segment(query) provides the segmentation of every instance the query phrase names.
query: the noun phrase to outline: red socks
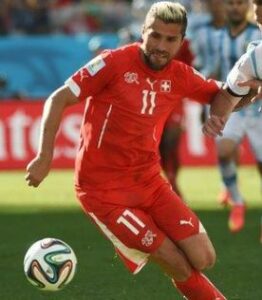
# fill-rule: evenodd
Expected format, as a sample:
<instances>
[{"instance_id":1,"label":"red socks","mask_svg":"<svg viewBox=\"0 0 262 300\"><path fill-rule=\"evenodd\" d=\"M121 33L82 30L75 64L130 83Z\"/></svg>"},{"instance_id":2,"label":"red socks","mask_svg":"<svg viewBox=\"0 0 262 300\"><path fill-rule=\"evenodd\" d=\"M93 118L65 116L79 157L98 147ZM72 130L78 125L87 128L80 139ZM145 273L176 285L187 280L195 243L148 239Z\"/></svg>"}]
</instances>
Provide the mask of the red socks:
<instances>
[{"instance_id":1,"label":"red socks","mask_svg":"<svg viewBox=\"0 0 262 300\"><path fill-rule=\"evenodd\" d=\"M201 273L197 271L193 270L191 276L184 282L180 282L173 280L175 279L172 280L174 284L181 293L189 300L226 300L225 296L223 296L219 290Z\"/></svg>"}]
</instances>

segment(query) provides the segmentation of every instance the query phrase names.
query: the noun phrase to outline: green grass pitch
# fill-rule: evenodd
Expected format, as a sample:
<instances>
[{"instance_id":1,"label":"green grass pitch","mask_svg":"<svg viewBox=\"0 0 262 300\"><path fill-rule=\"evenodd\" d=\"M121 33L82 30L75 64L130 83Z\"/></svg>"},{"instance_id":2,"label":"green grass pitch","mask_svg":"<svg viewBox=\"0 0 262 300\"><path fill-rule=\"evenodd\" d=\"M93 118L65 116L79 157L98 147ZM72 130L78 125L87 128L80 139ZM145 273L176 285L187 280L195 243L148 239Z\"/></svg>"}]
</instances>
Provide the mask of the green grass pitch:
<instances>
[{"instance_id":1,"label":"green grass pitch","mask_svg":"<svg viewBox=\"0 0 262 300\"><path fill-rule=\"evenodd\" d=\"M115 257L113 249L110 244L87 219L75 198L73 188L73 175L71 171L52 171L50 175L38 189L28 188L23 180L24 172L0 172L0 299L7 300L36 300L40 299L87 300L164 300L181 299L172 286L169 279L160 272L156 266L148 265L136 276L130 275L119 260ZM228 210L220 208L216 201L216 197L220 187L218 171L214 168L184 168L180 175L180 183L190 206L196 211L209 233L217 251L217 263L214 269L210 270L207 274L225 294L229 300L262 300L261 278L262 274L262 246L259 242L260 220L262 213L262 204L259 177L254 167L240 169L240 178L241 188L247 200L248 209L245 229L241 233L234 235L230 234L227 229L227 222ZM24 255L28 247L34 242L44 237L55 237L63 240L70 244L75 251L78 258L78 270L72 283L62 291L54 293L42 292L29 284L24 276L22 264Z\"/></svg>"}]
</instances>

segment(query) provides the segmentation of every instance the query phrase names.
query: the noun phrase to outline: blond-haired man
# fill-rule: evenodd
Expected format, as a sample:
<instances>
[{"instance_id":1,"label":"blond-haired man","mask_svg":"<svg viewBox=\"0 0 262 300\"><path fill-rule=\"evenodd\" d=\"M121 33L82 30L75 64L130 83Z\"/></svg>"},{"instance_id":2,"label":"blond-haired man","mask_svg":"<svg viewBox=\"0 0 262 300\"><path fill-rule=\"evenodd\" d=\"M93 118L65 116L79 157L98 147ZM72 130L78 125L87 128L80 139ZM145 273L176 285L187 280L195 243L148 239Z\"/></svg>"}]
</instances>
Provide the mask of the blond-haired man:
<instances>
[{"instance_id":1,"label":"blond-haired man","mask_svg":"<svg viewBox=\"0 0 262 300\"><path fill-rule=\"evenodd\" d=\"M170 276L178 290L189 300L210 300L226 299L201 272L215 263L215 251L203 226L197 217L170 188L169 184L161 177L158 150L160 136L167 117L183 97L194 97L198 102L209 103L219 89L215 81L207 81L193 69L173 59L182 44L187 25L187 14L182 5L171 2L159 2L151 7L146 17L142 33L143 42L128 45L112 51L106 51L84 66L66 81L64 86L55 91L47 100L43 115L38 155L28 164L26 179L30 186L38 186L48 174L53 154L55 137L63 110L68 106L92 97L86 108L81 133L80 147L76 157L75 187L77 195L85 212L112 242L117 252L131 272L135 274L150 260L161 266L164 272Z\"/></svg>"}]
</instances>

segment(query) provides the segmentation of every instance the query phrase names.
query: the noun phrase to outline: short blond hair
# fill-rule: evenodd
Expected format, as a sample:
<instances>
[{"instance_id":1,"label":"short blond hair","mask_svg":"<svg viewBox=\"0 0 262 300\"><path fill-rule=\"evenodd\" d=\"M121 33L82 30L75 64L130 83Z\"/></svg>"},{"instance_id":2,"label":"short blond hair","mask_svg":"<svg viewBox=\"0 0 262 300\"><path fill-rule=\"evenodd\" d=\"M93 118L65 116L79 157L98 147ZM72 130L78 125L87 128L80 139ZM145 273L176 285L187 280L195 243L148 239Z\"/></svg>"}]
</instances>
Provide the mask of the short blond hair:
<instances>
[{"instance_id":1,"label":"short blond hair","mask_svg":"<svg viewBox=\"0 0 262 300\"><path fill-rule=\"evenodd\" d=\"M182 5L178 3L167 1L161 1L163 2L158 2L152 5L147 14L145 18L144 27L147 28L155 19L159 19L165 23L169 23L180 24L182 25L182 35L184 36L186 32L187 24L187 14L186 10L183 5Z\"/></svg>"}]
</instances>

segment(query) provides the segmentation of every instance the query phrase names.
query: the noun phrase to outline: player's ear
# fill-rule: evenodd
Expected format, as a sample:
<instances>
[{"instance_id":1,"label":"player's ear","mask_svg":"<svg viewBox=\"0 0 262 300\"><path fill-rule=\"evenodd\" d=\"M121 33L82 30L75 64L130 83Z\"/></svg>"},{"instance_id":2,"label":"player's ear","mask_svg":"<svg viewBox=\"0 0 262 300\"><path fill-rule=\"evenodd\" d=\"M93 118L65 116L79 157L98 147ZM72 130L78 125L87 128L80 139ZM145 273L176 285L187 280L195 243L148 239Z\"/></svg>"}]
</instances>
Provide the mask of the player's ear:
<instances>
[{"instance_id":1,"label":"player's ear","mask_svg":"<svg viewBox=\"0 0 262 300\"><path fill-rule=\"evenodd\" d=\"M141 30L141 31L142 36L145 32L145 24L143 24Z\"/></svg>"},{"instance_id":2,"label":"player's ear","mask_svg":"<svg viewBox=\"0 0 262 300\"><path fill-rule=\"evenodd\" d=\"M144 39L144 35L146 31L145 23L144 25L143 23L141 30L141 36L142 42Z\"/></svg>"}]
</instances>

